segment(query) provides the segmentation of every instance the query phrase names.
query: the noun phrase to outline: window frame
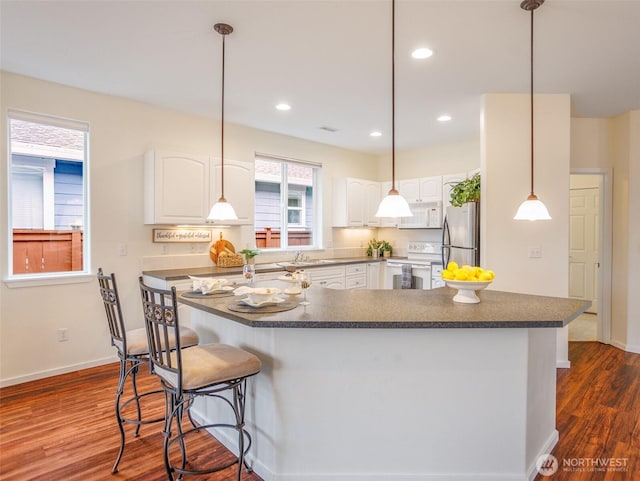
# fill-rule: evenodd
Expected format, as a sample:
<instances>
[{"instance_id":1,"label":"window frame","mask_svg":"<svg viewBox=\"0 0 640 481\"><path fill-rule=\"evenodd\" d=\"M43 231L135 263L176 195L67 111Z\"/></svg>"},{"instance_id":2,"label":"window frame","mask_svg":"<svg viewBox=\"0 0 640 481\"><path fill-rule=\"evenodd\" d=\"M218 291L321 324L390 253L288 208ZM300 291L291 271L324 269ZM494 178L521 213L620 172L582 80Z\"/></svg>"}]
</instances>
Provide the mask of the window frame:
<instances>
[{"instance_id":1,"label":"window frame","mask_svg":"<svg viewBox=\"0 0 640 481\"><path fill-rule=\"evenodd\" d=\"M280 247L274 248L265 248L266 252L312 250L323 249L322 189L322 164L318 163L274 155L256 152L253 158L273 162L281 163L280 182L280 216L282 225L280 229ZM289 230L294 231L305 226L307 201L304 192L301 196L301 224L289 224L288 219L289 205L288 207L289 194L288 165L300 165L305 167L312 168L312 187L313 191L312 198L312 245L298 246L288 246L288 239ZM255 205L254 207L254 220L255 216ZM255 220L254 222L254 233L255 231Z\"/></svg>"},{"instance_id":2,"label":"window frame","mask_svg":"<svg viewBox=\"0 0 640 481\"><path fill-rule=\"evenodd\" d=\"M91 247L90 158L90 126L88 122L12 109L8 109L5 119L6 123L7 152L5 201L6 209L7 245L6 253L7 269L3 280L8 287L28 287L42 285L74 283L79 282L86 282L92 279ZM13 184L12 180L13 164L13 158L11 127L12 119L80 131L84 134L83 165L82 175L83 179L83 217L82 270L17 274L13 273L13 229Z\"/></svg>"}]
</instances>

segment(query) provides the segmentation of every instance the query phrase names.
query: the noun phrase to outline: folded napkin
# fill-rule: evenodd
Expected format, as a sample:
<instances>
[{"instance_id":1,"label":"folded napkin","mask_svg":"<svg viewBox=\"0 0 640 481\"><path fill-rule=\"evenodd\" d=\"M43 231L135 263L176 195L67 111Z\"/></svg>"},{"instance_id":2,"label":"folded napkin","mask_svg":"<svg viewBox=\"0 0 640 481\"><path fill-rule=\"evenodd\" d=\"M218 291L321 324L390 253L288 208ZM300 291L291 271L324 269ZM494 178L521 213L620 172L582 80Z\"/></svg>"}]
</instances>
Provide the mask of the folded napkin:
<instances>
[{"instance_id":1,"label":"folded napkin","mask_svg":"<svg viewBox=\"0 0 640 481\"><path fill-rule=\"evenodd\" d=\"M242 296L247 294L253 291L253 288L246 286L240 286L234 290L234 295L238 296Z\"/></svg>"},{"instance_id":2,"label":"folded napkin","mask_svg":"<svg viewBox=\"0 0 640 481\"><path fill-rule=\"evenodd\" d=\"M411 264L402 264L401 289L411 289L412 285L412 268Z\"/></svg>"},{"instance_id":3,"label":"folded napkin","mask_svg":"<svg viewBox=\"0 0 640 481\"><path fill-rule=\"evenodd\" d=\"M219 289L228 282L226 279L214 278L209 277L207 278L202 278L191 276L189 276L192 281L192 287L193 291L198 291L203 294L207 294Z\"/></svg>"}]
</instances>

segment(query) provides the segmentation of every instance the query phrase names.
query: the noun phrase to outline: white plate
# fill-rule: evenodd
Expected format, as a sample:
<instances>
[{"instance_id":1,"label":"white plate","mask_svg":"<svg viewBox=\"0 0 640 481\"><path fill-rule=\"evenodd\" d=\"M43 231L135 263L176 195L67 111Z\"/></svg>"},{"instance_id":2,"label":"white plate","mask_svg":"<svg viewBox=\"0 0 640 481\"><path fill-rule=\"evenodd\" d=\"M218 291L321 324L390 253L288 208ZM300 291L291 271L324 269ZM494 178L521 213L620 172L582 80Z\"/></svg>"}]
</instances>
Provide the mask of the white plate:
<instances>
[{"instance_id":1,"label":"white plate","mask_svg":"<svg viewBox=\"0 0 640 481\"><path fill-rule=\"evenodd\" d=\"M207 294L212 293L216 293L233 291L235 287L231 286L221 286L219 287L214 289L208 292L207 293Z\"/></svg>"},{"instance_id":2,"label":"white plate","mask_svg":"<svg viewBox=\"0 0 640 481\"><path fill-rule=\"evenodd\" d=\"M286 294L292 296L300 295L302 291L300 290L302 289L297 288L293 287L295 288L288 288L283 291Z\"/></svg>"},{"instance_id":3,"label":"white plate","mask_svg":"<svg viewBox=\"0 0 640 481\"><path fill-rule=\"evenodd\" d=\"M282 298L272 298L268 300L257 303L251 302L249 298L242 298L239 302L248 306L255 308L264 307L268 306L275 305L285 302L286 300Z\"/></svg>"}]
</instances>

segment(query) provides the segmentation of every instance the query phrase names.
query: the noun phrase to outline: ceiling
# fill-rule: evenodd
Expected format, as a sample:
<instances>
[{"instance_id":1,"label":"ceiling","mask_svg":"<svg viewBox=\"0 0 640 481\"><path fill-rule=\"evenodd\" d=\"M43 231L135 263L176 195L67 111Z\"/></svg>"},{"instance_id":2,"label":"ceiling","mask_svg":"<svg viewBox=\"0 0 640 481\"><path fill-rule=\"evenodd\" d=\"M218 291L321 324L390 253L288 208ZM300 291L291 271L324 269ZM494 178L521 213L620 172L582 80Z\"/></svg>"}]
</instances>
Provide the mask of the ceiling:
<instances>
[{"instance_id":1,"label":"ceiling","mask_svg":"<svg viewBox=\"0 0 640 481\"><path fill-rule=\"evenodd\" d=\"M205 116L220 118L221 37L211 27L218 22L230 23L235 29L226 42L225 121L366 152L388 152L391 142L391 4L390 0L310 1L303 0L151 1L0 1L0 66L3 70ZM396 150L467 140L478 136L482 93L491 92L529 92L529 14L519 7L520 0L398 0L396 4ZM640 0L548 0L535 14L535 92L571 94L573 116L608 117L640 107ZM416 61L408 55L417 46L427 46L435 52L430 59ZM273 107L284 100L292 105L291 111L279 112ZM445 112L454 118L446 124L435 119ZM368 134L379 129L384 135L374 139Z\"/></svg>"}]
</instances>

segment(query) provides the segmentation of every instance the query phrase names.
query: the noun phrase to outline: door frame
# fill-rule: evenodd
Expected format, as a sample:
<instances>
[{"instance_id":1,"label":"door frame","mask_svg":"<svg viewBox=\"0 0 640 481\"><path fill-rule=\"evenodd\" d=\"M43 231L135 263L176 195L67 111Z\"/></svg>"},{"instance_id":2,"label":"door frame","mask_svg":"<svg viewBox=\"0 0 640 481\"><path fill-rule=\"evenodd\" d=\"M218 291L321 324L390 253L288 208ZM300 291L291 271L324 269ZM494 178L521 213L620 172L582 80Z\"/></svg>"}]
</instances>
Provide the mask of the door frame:
<instances>
[{"instance_id":1,"label":"door frame","mask_svg":"<svg viewBox=\"0 0 640 481\"><path fill-rule=\"evenodd\" d=\"M613 198L612 183L613 175L612 168L570 168L570 175L600 175L599 224L599 257L600 267L598 271L598 292L599 306L597 316L598 320L597 327L597 340L610 345L611 337L611 298L612 276L612 232Z\"/></svg>"}]
</instances>

